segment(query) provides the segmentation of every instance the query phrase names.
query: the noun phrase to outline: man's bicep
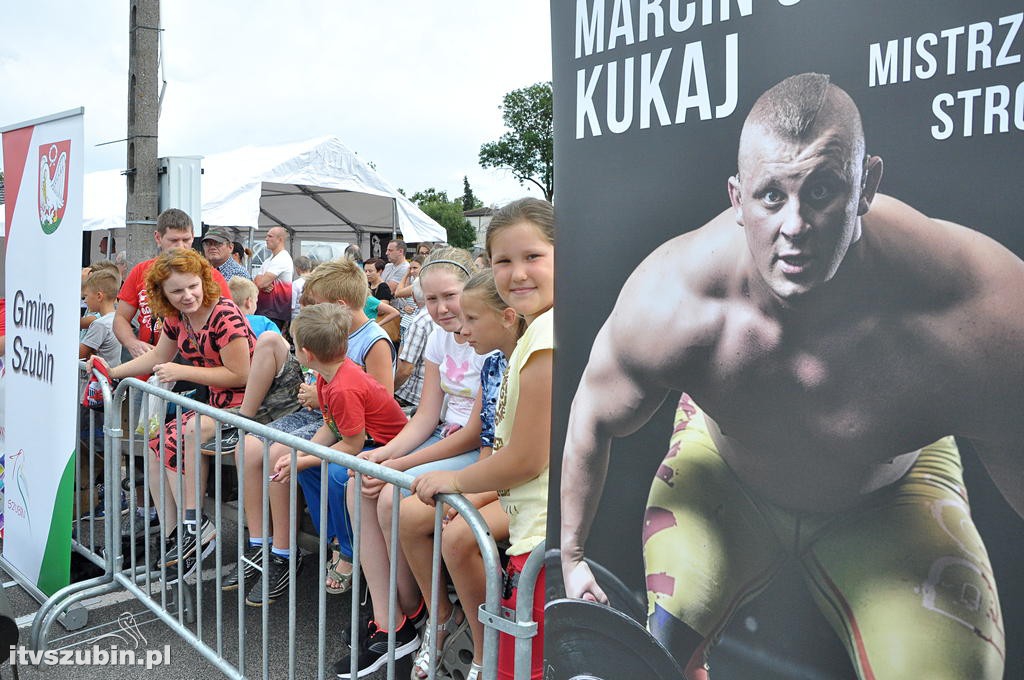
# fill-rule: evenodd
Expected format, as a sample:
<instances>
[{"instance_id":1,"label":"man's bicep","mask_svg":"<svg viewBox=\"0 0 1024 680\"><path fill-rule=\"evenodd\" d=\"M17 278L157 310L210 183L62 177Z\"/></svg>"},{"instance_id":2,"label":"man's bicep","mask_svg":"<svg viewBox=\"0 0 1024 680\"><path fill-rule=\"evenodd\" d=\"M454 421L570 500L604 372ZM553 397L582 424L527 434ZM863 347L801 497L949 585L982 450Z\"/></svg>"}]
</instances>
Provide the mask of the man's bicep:
<instances>
[{"instance_id":1,"label":"man's bicep","mask_svg":"<svg viewBox=\"0 0 1024 680\"><path fill-rule=\"evenodd\" d=\"M112 324L112 328L117 339L123 344L135 339L134 333L131 326L131 321L134 317L138 308L130 303L121 300L117 306Z\"/></svg>"},{"instance_id":2,"label":"man's bicep","mask_svg":"<svg viewBox=\"0 0 1024 680\"><path fill-rule=\"evenodd\" d=\"M664 400L668 390L656 385L645 384L620 371L613 379L607 372L595 374L585 374L572 406L574 420L582 420L582 425L599 436L610 437L622 437L633 433L647 422Z\"/></svg>"},{"instance_id":3,"label":"man's bicep","mask_svg":"<svg viewBox=\"0 0 1024 680\"><path fill-rule=\"evenodd\" d=\"M281 276L282 274L291 269L289 262L282 258L275 255L262 266L262 273L271 275L275 279Z\"/></svg>"},{"instance_id":4,"label":"man's bicep","mask_svg":"<svg viewBox=\"0 0 1024 680\"><path fill-rule=\"evenodd\" d=\"M116 306L114 321L122 320L130 323L139 308L137 306L123 300L119 300L117 307Z\"/></svg>"},{"instance_id":5,"label":"man's bicep","mask_svg":"<svg viewBox=\"0 0 1024 680\"><path fill-rule=\"evenodd\" d=\"M582 418L584 426L606 436L620 437L630 434L643 425L663 402L668 390L657 381L646 368L646 357L629 353L636 351L636 347L622 347L622 343L615 340L616 330L612 324L606 324L597 338L573 405L573 416Z\"/></svg>"}]
</instances>

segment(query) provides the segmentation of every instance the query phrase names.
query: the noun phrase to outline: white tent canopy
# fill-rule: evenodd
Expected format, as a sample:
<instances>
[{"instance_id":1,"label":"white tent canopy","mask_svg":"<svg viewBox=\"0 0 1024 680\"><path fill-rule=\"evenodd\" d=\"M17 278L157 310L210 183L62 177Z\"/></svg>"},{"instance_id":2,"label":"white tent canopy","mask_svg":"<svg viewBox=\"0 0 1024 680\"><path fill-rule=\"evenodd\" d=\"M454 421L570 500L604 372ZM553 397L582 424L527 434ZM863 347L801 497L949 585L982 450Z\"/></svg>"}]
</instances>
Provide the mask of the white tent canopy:
<instances>
[{"instance_id":1,"label":"white tent canopy","mask_svg":"<svg viewBox=\"0 0 1024 680\"><path fill-rule=\"evenodd\" d=\"M206 156L202 162L202 222L209 226L264 230L279 224L301 237L350 236L356 241L363 232L386 233L398 232L409 242L446 241L446 231L370 168L336 138L327 137L300 143L269 147L244 147L234 151ZM86 174L85 182L84 227L88 230L124 228L125 181L118 170Z\"/></svg>"},{"instance_id":2,"label":"white tent canopy","mask_svg":"<svg viewBox=\"0 0 1024 680\"><path fill-rule=\"evenodd\" d=\"M125 227L125 217L127 197L126 180L118 169L88 173L84 176L83 189L83 229L87 231L121 229Z\"/></svg>"}]
</instances>

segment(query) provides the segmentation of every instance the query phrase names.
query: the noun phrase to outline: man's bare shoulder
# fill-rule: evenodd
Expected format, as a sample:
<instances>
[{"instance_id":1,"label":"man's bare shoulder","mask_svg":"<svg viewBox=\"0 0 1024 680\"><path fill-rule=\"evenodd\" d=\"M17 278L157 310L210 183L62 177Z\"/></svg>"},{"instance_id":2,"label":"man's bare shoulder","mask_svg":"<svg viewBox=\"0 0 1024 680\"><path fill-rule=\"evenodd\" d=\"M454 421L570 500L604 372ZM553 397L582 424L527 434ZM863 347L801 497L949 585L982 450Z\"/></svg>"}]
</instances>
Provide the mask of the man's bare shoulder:
<instances>
[{"instance_id":1,"label":"man's bare shoulder","mask_svg":"<svg viewBox=\"0 0 1024 680\"><path fill-rule=\"evenodd\" d=\"M1000 290L1020 290L1024 285L1024 262L1001 244L976 229L936 217L932 217L893 197L878 195L864 218L865 237L874 257L889 271L898 272L906 283L953 300L971 298Z\"/></svg>"},{"instance_id":2,"label":"man's bare shoulder","mask_svg":"<svg viewBox=\"0 0 1024 680\"><path fill-rule=\"evenodd\" d=\"M978 395L961 409L974 428L981 422L997 423L996 431L1012 421L1016 432L1020 432L1020 409L1024 404L1024 305L1024 261L996 241L970 227L930 217L895 199L880 196L866 216L874 219L865 223L865 231L886 271L880 277L894 293L876 297L900 308L903 325L918 337L930 337L929 345L943 362L954 356L961 362L964 395ZM980 421L971 404L986 404L984 417ZM1008 409L991 409L993 403L1013 406Z\"/></svg>"},{"instance_id":3,"label":"man's bare shoulder","mask_svg":"<svg viewBox=\"0 0 1024 680\"><path fill-rule=\"evenodd\" d=\"M704 345L713 337L721 321L722 301L733 287L738 266L745 246L742 229L734 222L732 211L727 211L700 228L673 238L659 246L638 265L624 285L604 330L613 346L631 345L630 355L650 361L660 358L665 362L676 363L687 349Z\"/></svg>"},{"instance_id":4,"label":"man's bare shoulder","mask_svg":"<svg viewBox=\"0 0 1024 680\"><path fill-rule=\"evenodd\" d=\"M734 222L731 210L721 214L702 227L673 238L659 246L638 265L625 284L617 306L645 293L653 284L663 288L670 298L677 295L681 301L715 295L731 280L738 257L745 245L742 229ZM662 305L660 309L671 312L671 305ZM645 314L656 311L645 309Z\"/></svg>"}]
</instances>

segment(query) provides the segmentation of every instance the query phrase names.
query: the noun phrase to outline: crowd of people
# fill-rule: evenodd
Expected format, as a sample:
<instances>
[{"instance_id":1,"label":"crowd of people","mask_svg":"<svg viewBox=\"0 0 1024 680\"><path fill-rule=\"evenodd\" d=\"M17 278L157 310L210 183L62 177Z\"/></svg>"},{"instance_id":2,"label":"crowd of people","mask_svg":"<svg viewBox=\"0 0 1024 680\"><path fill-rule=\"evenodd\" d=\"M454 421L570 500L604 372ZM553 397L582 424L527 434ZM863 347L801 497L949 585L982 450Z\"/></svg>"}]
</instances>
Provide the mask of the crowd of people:
<instances>
[{"instance_id":1,"label":"crowd of people","mask_svg":"<svg viewBox=\"0 0 1024 680\"><path fill-rule=\"evenodd\" d=\"M479 548L467 522L449 507L440 539L447 574L458 599L438 598L436 640L424 632L431 600L431 564L436 496L441 493L464 494L479 510L508 557L503 605L515 608L517 576L531 550L545 538L553 344L554 217L550 203L528 197L507 205L490 222L483 259L457 247L421 245L410 261L404 241L392 239L383 258L362 261L358 249L337 260L319 264L287 252L288 231L276 226L266 234L270 255L252 275L234 256L234 243L227 232L211 228L201 239L202 254L192 247L192 223L186 213L172 208L160 214L154 238L160 254L135 266L122 281L119 270L101 261L83 271L84 313L80 357L115 378L137 377L196 386L207 403L281 431L414 476L413 488L402 490L398 542L391 535L395 493L384 481L364 474L358 487L349 468L331 463L323 486L321 459L263 439L190 412L168 420L150 439L150 489L166 550L154 568L173 575L194 573L216 544L216 528L194 501L205 493L211 455L234 455L246 474L241 496L248 537L238 570L224 575L224 590L248 587L246 603L265 607L288 592L290 559L301 570L307 560L290 541L289 527L297 511L288 494L293 473L315 527L328 536L330 561L315 571L329 594L345 593L353 585L353 519L360 505L360 564L369 594L369 630L352 632L352 651L335 665L339 678L351 677L351 654L359 653L355 678L373 672L387 661L388 620L397 621L395 657L413 656L413 678L424 678L450 645L468 635L474 653L468 679L481 674L483 629L476 612L484 599L485 576ZM498 677L512 678L513 638L501 635ZM397 612L389 612L388 575L393 564L398 572ZM533 618L543 622L543 580L537 585ZM542 645L534 644L532 677L541 677ZM321 488L327 488L326 515L321 517ZM185 481L178 497L178 470Z\"/></svg>"}]
</instances>

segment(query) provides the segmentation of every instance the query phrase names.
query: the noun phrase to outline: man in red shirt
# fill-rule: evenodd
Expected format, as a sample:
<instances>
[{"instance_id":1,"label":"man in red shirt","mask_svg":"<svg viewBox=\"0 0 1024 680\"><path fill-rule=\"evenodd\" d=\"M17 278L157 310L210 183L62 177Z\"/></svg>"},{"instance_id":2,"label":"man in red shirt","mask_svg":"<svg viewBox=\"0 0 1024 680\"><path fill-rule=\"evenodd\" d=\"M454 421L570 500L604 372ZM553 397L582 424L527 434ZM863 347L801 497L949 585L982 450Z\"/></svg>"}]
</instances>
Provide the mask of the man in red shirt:
<instances>
[{"instance_id":1,"label":"man in red shirt","mask_svg":"<svg viewBox=\"0 0 1024 680\"><path fill-rule=\"evenodd\" d=\"M153 316L146 299L145 276L155 259L150 259L137 264L125 279L118 296L119 301L113 323L114 334L133 359L154 348L159 336L161 321ZM154 239L161 253L177 248L190 248L194 237L192 220L183 210L171 208L162 212L158 217ZM223 296L230 299L230 290L222 275L215 269L213 273L214 280L220 285ZM137 338L132 326L132 320L137 318L138 332Z\"/></svg>"}]
</instances>

